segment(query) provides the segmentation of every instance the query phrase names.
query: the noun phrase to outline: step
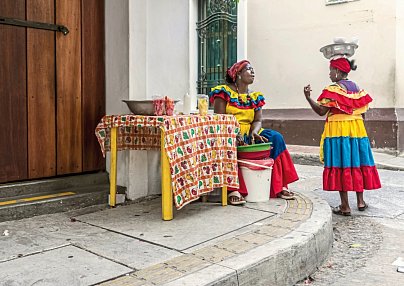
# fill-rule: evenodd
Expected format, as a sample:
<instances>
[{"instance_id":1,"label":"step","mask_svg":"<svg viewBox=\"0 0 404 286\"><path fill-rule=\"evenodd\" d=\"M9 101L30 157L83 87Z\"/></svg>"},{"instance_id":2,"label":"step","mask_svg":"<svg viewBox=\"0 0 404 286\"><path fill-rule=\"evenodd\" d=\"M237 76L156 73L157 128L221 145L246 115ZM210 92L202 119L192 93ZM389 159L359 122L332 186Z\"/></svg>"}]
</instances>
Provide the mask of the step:
<instances>
[{"instance_id":1,"label":"step","mask_svg":"<svg viewBox=\"0 0 404 286\"><path fill-rule=\"evenodd\" d=\"M40 215L56 213L74 210L90 206L104 204L107 208L109 189L109 184L97 184L88 186L72 187L50 191L26 195L22 195L5 198L0 199L0 222L21 219ZM125 193L125 188L119 186L118 191L120 193Z\"/></svg>"},{"instance_id":2,"label":"step","mask_svg":"<svg viewBox=\"0 0 404 286\"><path fill-rule=\"evenodd\" d=\"M108 184L108 174L105 172L97 172L99 173L83 174L71 176L65 176L54 178L35 180L25 181L13 183L0 184L0 198L5 198L38 194L43 193L52 192L56 190L60 190L68 188L87 186L102 184Z\"/></svg>"}]
</instances>

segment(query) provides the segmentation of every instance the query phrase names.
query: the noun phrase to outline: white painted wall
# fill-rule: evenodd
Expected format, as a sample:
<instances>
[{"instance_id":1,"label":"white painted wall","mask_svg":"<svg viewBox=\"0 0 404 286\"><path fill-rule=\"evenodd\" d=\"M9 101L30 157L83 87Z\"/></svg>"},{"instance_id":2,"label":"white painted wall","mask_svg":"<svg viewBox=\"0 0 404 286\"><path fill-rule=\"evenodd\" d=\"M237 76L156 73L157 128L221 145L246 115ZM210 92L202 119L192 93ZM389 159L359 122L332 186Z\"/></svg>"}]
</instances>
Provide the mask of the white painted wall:
<instances>
[{"instance_id":1,"label":"white painted wall","mask_svg":"<svg viewBox=\"0 0 404 286\"><path fill-rule=\"evenodd\" d=\"M177 99L181 99L185 93L189 91L189 35L188 31L189 23L189 9L188 0L148 0L147 11L147 52L146 56L147 62L147 66L145 71L147 74L147 92L146 96L150 99L153 94L162 94Z\"/></svg>"},{"instance_id":2,"label":"white painted wall","mask_svg":"<svg viewBox=\"0 0 404 286\"><path fill-rule=\"evenodd\" d=\"M400 0L396 0L396 21L397 19L396 26L396 68L395 81L396 107L404 108L404 46L404 1Z\"/></svg>"},{"instance_id":3,"label":"white painted wall","mask_svg":"<svg viewBox=\"0 0 404 286\"><path fill-rule=\"evenodd\" d=\"M330 82L328 76L328 62L319 51L320 47L331 43L334 37L359 37L359 47L354 57L357 61L358 69L350 74L350 78L368 91L374 98L373 106L382 107L394 107L396 60L396 4L402 7L401 0L361 0L349 3L325 6L325 0L286 0L282 1L272 0L255 0L248 2L248 56L256 70L256 82L253 89L262 91L267 99L267 108L307 108L308 105L304 98L302 90L304 85L311 83L314 97L320 94L321 90Z\"/></svg>"}]
</instances>

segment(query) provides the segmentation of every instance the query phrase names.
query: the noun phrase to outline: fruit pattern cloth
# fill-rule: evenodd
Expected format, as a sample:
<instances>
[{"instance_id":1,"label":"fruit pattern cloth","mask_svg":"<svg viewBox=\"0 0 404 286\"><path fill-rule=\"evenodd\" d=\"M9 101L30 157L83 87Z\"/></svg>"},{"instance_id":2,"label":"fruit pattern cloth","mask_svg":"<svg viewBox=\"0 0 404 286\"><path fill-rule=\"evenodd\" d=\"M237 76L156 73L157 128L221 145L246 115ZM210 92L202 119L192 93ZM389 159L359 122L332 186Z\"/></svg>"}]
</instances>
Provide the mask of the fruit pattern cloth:
<instances>
[{"instance_id":1,"label":"fruit pattern cloth","mask_svg":"<svg viewBox=\"0 0 404 286\"><path fill-rule=\"evenodd\" d=\"M127 115L110 115L104 116L96 128L95 133L98 139L104 158L106 152L110 150L110 129L118 126L117 145L117 150L160 150L160 128L165 131L165 147L169 160L173 195L176 207L180 209L188 203L198 199L201 194L208 193L214 189L226 185L232 188L238 188L236 137L239 131L239 125L234 115L216 114L215 115L153 116Z\"/></svg>"}]
</instances>

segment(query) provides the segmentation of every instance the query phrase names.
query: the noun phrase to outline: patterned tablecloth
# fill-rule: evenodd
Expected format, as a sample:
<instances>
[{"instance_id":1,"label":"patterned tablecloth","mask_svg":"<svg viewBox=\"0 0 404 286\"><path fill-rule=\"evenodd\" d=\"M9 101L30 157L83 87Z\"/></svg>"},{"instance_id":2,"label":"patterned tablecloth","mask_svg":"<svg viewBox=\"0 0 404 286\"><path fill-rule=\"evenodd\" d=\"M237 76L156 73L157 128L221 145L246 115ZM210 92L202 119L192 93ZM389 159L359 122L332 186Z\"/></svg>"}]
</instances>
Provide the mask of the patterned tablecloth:
<instances>
[{"instance_id":1,"label":"patterned tablecloth","mask_svg":"<svg viewBox=\"0 0 404 286\"><path fill-rule=\"evenodd\" d=\"M104 157L106 152L110 150L110 129L118 126L117 150L155 150L160 149L160 129L165 130L165 148L169 159L173 194L176 206L178 210L188 203L197 199L202 194L210 192L215 188L225 185L232 188L238 188L236 138L239 131L239 126L234 116L221 114L203 116L195 115L173 116L110 115L104 116L95 131Z\"/></svg>"}]
</instances>

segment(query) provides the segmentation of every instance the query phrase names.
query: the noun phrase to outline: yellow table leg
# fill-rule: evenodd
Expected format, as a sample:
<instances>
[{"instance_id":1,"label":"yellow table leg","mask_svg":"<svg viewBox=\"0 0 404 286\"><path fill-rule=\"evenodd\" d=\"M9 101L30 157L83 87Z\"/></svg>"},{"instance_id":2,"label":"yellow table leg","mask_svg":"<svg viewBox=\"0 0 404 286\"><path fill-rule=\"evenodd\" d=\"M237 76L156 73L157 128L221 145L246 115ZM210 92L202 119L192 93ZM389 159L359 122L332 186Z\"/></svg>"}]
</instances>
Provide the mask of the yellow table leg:
<instances>
[{"instance_id":1,"label":"yellow table leg","mask_svg":"<svg viewBox=\"0 0 404 286\"><path fill-rule=\"evenodd\" d=\"M167 155L164 145L165 139L165 132L161 129L161 177L162 199L162 219L166 221L173 219L173 195L171 189L171 178L169 161Z\"/></svg>"},{"instance_id":2,"label":"yellow table leg","mask_svg":"<svg viewBox=\"0 0 404 286\"><path fill-rule=\"evenodd\" d=\"M227 206L228 202L227 204L227 186L223 185L225 186L222 186L222 206Z\"/></svg>"},{"instance_id":3,"label":"yellow table leg","mask_svg":"<svg viewBox=\"0 0 404 286\"><path fill-rule=\"evenodd\" d=\"M117 178L117 127L112 127L114 128L111 128L111 150L110 171L110 199L109 204L111 207L115 207L116 203Z\"/></svg>"}]
</instances>

